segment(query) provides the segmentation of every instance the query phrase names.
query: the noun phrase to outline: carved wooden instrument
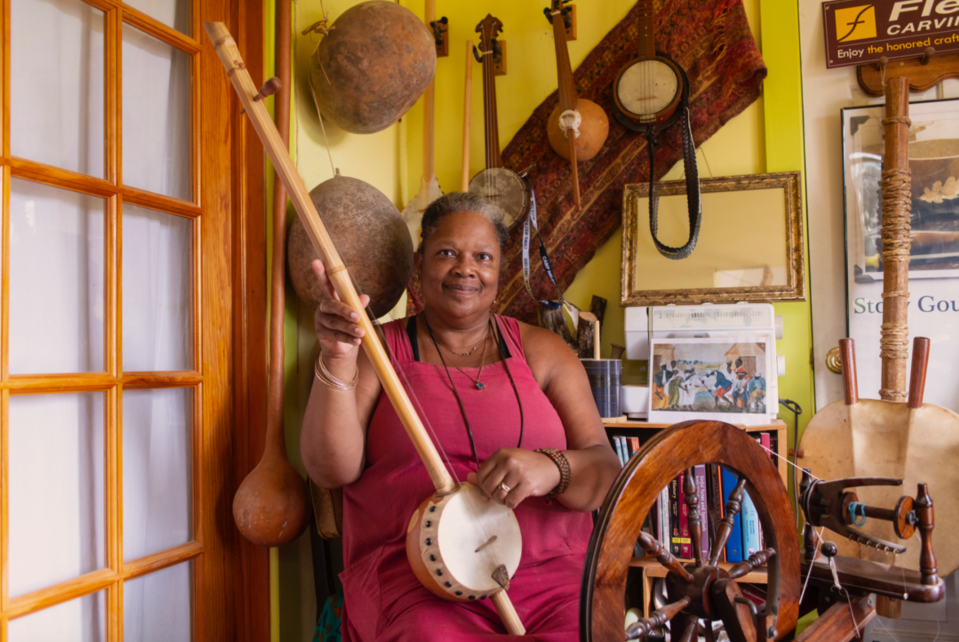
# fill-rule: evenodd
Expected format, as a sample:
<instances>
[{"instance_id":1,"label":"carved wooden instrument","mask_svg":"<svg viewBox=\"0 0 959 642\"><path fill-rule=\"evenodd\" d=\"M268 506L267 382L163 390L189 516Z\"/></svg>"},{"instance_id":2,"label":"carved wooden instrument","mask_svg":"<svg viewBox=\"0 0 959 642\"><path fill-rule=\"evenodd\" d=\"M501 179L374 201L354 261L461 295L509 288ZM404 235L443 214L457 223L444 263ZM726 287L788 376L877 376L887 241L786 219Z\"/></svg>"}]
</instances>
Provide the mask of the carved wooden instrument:
<instances>
[{"instance_id":1,"label":"carved wooden instrument","mask_svg":"<svg viewBox=\"0 0 959 642\"><path fill-rule=\"evenodd\" d=\"M552 23L557 64L559 104L549 116L547 123L547 134L550 145L557 154L571 162L574 198L577 209L581 208L581 198L578 178L577 163L592 159L605 143L609 130L609 122L606 114L600 106L593 102L578 96L573 78L566 38L566 31L570 17L571 8L565 5L572 0L552 0L550 8L544 9L547 19Z\"/></svg>"},{"instance_id":2,"label":"carved wooden instrument","mask_svg":"<svg viewBox=\"0 0 959 642\"><path fill-rule=\"evenodd\" d=\"M435 104L435 77L427 87L423 97L424 102L423 121L423 169L420 190L403 211L403 218L407 223L413 241L414 249L418 246L420 238L420 224L426 208L434 201L443 195L434 171L434 126ZM435 19L435 0L426 0L424 20L428 26Z\"/></svg>"},{"instance_id":3,"label":"carved wooden instrument","mask_svg":"<svg viewBox=\"0 0 959 642\"><path fill-rule=\"evenodd\" d=\"M503 213L506 226L511 227L523 219L528 212L531 202L530 188L526 180L515 172L503 166L499 142L495 84L494 57L498 56L499 47L496 41L497 36L502 30L502 22L489 14L476 26L476 31L481 34L479 50L473 50L478 60L483 66L485 145L486 168L475 175L469 185L469 191L485 197L499 206Z\"/></svg>"},{"instance_id":4,"label":"carved wooden instrument","mask_svg":"<svg viewBox=\"0 0 959 642\"><path fill-rule=\"evenodd\" d=\"M511 510L494 502L482 502L478 488L467 483L456 483L447 470L390 362L389 357L360 301L349 274L329 236L262 102L252 100L256 91L234 41L223 23L203 23L255 129L289 193L292 202L322 260L338 296L360 315L359 325L365 330L363 346L373 367L436 488L436 493L424 501L412 519L409 532L418 531L419 536L407 538L407 551L414 571L428 589L447 600L465 601L490 597L510 634L522 635L524 630L505 590L519 563L521 541L516 518Z\"/></svg>"},{"instance_id":5,"label":"carved wooden instrument","mask_svg":"<svg viewBox=\"0 0 959 642\"><path fill-rule=\"evenodd\" d=\"M655 51L654 22L655 12L652 0L639 0L639 55L620 71L614 83L613 96L617 117L624 126L642 131L649 127L659 127L667 124L676 113L683 92L685 76L680 67L666 54Z\"/></svg>"},{"instance_id":6,"label":"carved wooden instrument","mask_svg":"<svg viewBox=\"0 0 959 642\"><path fill-rule=\"evenodd\" d=\"M929 340L916 337L908 401L904 404L906 376L909 243L909 191L907 158L908 104L907 78L889 78L886 91L883 226L884 298L882 342L882 400L859 400L852 340L841 340L846 401L831 404L815 415L803 434L799 466L810 468L813 475L825 479L875 475L900 479L910 488L921 482L936 488L955 488L959 481L959 468L954 464L959 454L959 415L950 410L922 402ZM959 498L953 493L940 494L936 506L942 528L939 532L948 544L940 548L940 574L947 575L959 568L959 547L955 546L959 512ZM838 541L839 553L899 565L913 565L918 562L915 551L894 557L871 546ZM895 502L895 490L879 487L862 491L863 502L876 505ZM893 542L899 542L892 528L879 523L865 526L865 533Z\"/></svg>"}]
</instances>

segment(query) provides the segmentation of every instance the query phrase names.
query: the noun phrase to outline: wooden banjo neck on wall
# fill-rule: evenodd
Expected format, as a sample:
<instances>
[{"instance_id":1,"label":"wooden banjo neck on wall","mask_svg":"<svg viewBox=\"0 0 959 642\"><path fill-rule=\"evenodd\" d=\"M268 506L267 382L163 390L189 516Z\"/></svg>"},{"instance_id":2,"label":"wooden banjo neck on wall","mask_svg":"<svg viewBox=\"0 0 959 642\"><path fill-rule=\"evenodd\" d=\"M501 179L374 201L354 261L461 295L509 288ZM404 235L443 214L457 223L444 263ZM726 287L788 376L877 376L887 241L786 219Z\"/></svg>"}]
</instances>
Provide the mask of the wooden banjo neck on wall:
<instances>
[{"instance_id":1,"label":"wooden banjo neck on wall","mask_svg":"<svg viewBox=\"0 0 959 642\"><path fill-rule=\"evenodd\" d=\"M626 127L635 131L645 132L652 128L661 129L675 121L684 89L687 85L685 73L680 66L664 53L655 51L655 12L652 0L639 0L639 10L638 56L626 65L619 73L614 84L613 98L617 119Z\"/></svg>"},{"instance_id":2,"label":"wooden banjo neck on wall","mask_svg":"<svg viewBox=\"0 0 959 642\"><path fill-rule=\"evenodd\" d=\"M511 228L525 217L529 210L531 203L530 189L526 180L515 172L504 167L500 151L496 100L494 58L500 55L496 38L503 28L499 19L489 14L476 26L476 32L480 33L480 42L479 49L474 48L474 54L483 67L485 146L486 168L475 175L469 184L469 192L483 196L501 208L507 228Z\"/></svg>"},{"instance_id":3,"label":"wooden banjo neck on wall","mask_svg":"<svg viewBox=\"0 0 959 642\"><path fill-rule=\"evenodd\" d=\"M566 30L569 25L571 8L566 5L572 0L551 0L551 7L543 9L553 28L557 65L559 103L547 119L547 138L553 150L563 158L570 161L576 209L581 209L581 199L578 178L577 163L592 159L600 150L608 137L609 123L606 113L596 103L578 96L572 72L567 43Z\"/></svg>"}]
</instances>

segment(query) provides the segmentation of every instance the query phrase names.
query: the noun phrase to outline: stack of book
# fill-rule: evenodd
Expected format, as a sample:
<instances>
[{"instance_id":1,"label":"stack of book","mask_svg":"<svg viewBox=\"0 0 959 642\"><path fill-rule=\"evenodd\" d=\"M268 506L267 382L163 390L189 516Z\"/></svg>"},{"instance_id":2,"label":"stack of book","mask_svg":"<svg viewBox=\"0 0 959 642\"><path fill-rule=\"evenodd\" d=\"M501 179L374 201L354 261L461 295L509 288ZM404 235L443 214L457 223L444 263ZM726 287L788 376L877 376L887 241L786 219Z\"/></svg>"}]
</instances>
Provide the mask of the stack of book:
<instances>
[{"instance_id":1,"label":"stack of book","mask_svg":"<svg viewBox=\"0 0 959 642\"><path fill-rule=\"evenodd\" d=\"M654 505L644 520L642 529L668 547L674 557L690 560L694 557L688 523L688 511L683 490L685 471L661 491ZM716 530L725 513L725 506L738 480L737 473L716 464L701 464L692 469L699 501L698 505L703 534L701 545L703 558L707 559L715 540ZM719 560L733 563L742 561L765 547L757 510L748 493L744 493L741 511L735 516L732 530ZM639 437L613 436L612 440L618 455L624 466L641 446ZM772 453L778 452L777 431L752 433L757 442ZM643 554L640 548L636 554Z\"/></svg>"}]
</instances>

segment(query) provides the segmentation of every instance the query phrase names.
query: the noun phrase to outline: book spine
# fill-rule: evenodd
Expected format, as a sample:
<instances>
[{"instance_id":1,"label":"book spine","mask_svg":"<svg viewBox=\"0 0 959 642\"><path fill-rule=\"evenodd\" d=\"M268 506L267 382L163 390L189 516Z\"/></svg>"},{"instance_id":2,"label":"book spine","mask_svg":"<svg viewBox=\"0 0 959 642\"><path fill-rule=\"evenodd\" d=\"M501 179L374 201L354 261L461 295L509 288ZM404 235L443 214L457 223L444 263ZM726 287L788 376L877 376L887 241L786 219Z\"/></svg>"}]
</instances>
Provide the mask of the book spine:
<instances>
[{"instance_id":1,"label":"book spine","mask_svg":"<svg viewBox=\"0 0 959 642\"><path fill-rule=\"evenodd\" d=\"M683 488L685 477L685 473L680 473L677 482L678 490L680 545L680 557L687 559L692 558L691 541L688 524L688 507L685 502L685 495Z\"/></svg>"},{"instance_id":2,"label":"book spine","mask_svg":"<svg viewBox=\"0 0 959 642\"><path fill-rule=\"evenodd\" d=\"M745 491L742 508L742 535L743 543L742 554L744 558L757 552L760 548L759 522L758 513L753 502L746 491Z\"/></svg>"},{"instance_id":3,"label":"book spine","mask_svg":"<svg viewBox=\"0 0 959 642\"><path fill-rule=\"evenodd\" d=\"M670 517L670 551L674 556L681 557L681 541L679 517L679 507L678 500L679 496L678 479L674 479L670 482L669 489L670 493L669 497Z\"/></svg>"},{"instance_id":4,"label":"book spine","mask_svg":"<svg viewBox=\"0 0 959 642\"><path fill-rule=\"evenodd\" d=\"M708 559L710 548L709 534L710 530L710 518L708 508L708 492L706 464L701 464L694 467L695 482L697 487L698 501L698 510L700 517L702 532L700 551L703 559Z\"/></svg>"},{"instance_id":5,"label":"book spine","mask_svg":"<svg viewBox=\"0 0 959 642\"><path fill-rule=\"evenodd\" d=\"M658 501L660 509L659 534L658 540L664 547L669 548L671 535L670 531L669 498L669 487L667 486L662 490Z\"/></svg>"},{"instance_id":6,"label":"book spine","mask_svg":"<svg viewBox=\"0 0 959 642\"><path fill-rule=\"evenodd\" d=\"M630 456L640 450L640 443L638 437L632 437L628 438L630 449Z\"/></svg>"},{"instance_id":7,"label":"book spine","mask_svg":"<svg viewBox=\"0 0 959 642\"><path fill-rule=\"evenodd\" d=\"M742 546L741 512L734 517L733 526L725 547L726 559L727 562L734 563L743 561ZM723 496L723 500L724 506L729 500L729 495L735 487L737 482L737 477L725 469L721 469Z\"/></svg>"},{"instance_id":8,"label":"book spine","mask_svg":"<svg viewBox=\"0 0 959 642\"><path fill-rule=\"evenodd\" d=\"M709 516L708 532L711 546L715 545L718 526L723 516L723 500L722 489L719 466L715 464L707 464L707 474L709 487L707 495L707 508ZM724 550L721 554L720 560L724 559Z\"/></svg>"},{"instance_id":9,"label":"book spine","mask_svg":"<svg viewBox=\"0 0 959 642\"><path fill-rule=\"evenodd\" d=\"M619 436L618 436L613 439L615 439L616 449L617 455L622 465L625 465L624 442L624 438Z\"/></svg>"}]
</instances>

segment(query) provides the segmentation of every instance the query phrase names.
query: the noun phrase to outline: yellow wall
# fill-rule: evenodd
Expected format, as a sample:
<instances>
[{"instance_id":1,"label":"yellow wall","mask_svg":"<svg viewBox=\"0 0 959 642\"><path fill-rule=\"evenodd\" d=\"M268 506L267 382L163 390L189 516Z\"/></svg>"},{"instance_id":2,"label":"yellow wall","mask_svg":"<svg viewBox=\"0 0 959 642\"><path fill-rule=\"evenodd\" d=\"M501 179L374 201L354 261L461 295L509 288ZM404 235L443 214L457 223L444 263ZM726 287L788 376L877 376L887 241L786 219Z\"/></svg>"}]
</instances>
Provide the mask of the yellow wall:
<instances>
[{"instance_id":1,"label":"yellow wall","mask_svg":"<svg viewBox=\"0 0 959 642\"><path fill-rule=\"evenodd\" d=\"M556 74L551 28L541 12L547 2L504 0L437 0L437 16L448 16L451 37L450 56L438 60L436 76L436 175L446 192L460 188L466 39L476 39L475 25L490 11L506 25L502 37L508 44L508 74L497 79L501 145L505 145L531 114L532 110L556 87ZM702 177L802 169L801 90L797 12L795 3L781 0L743 0L755 35L770 69L763 97L701 146L699 160ZM326 123L330 154L343 174L361 178L383 191L401 210L419 188L422 160L422 107L418 103L400 123L380 133L364 136L347 134ZM317 40L300 32L321 18L321 3L294 3L294 137L298 169L309 189L332 176L329 156L306 79L310 56ZM274 555L273 640L311 640L316 618L308 535ZM312 330L312 311L302 309L288 286L286 346L286 434L291 460L302 470L298 444L299 426L312 378L312 366L317 350ZM593 293L609 300L602 349L608 353L610 343L624 343L623 312L619 305L621 234L617 232L579 274L565 295L575 304L586 308ZM812 374L809 357L811 347L809 303L776 304L777 313L785 315L786 340L778 342L778 351L787 355L787 377L780 380L780 395L797 400L807 410L804 419L812 415ZM635 0L579 1L578 40L570 43L570 56L574 69L602 37L625 16ZM472 62L474 75L471 128L470 175L483 167L482 88L480 65ZM333 21L358 0L325 0L325 7ZM422 16L423 0L403 0L402 4ZM637 364L627 364L626 379L638 377ZM679 178L680 167L672 169L667 179Z\"/></svg>"}]
</instances>

